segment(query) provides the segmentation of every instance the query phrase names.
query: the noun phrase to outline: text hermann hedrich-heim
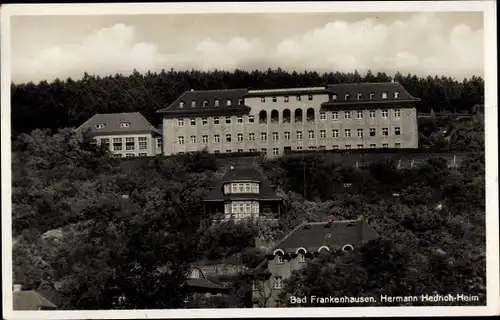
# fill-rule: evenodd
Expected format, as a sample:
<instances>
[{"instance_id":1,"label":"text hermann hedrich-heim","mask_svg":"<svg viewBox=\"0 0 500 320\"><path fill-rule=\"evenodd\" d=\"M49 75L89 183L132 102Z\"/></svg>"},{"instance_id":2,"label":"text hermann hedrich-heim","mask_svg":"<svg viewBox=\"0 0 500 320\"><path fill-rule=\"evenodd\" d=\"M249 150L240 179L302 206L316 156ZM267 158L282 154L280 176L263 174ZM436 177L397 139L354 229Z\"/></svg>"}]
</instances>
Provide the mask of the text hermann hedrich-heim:
<instances>
[{"instance_id":1,"label":"text hermann hedrich-heim","mask_svg":"<svg viewBox=\"0 0 500 320\"><path fill-rule=\"evenodd\" d=\"M452 302L461 302L465 303L470 302L475 302L479 301L479 296L475 295L463 294L421 294L423 295L407 296L397 296L381 295L377 297L371 296L363 296L359 297L343 296L338 297L336 296L302 296L304 297L290 296L290 304L305 304L309 303L316 304L370 304L374 303L393 304L419 302L429 303Z\"/></svg>"}]
</instances>

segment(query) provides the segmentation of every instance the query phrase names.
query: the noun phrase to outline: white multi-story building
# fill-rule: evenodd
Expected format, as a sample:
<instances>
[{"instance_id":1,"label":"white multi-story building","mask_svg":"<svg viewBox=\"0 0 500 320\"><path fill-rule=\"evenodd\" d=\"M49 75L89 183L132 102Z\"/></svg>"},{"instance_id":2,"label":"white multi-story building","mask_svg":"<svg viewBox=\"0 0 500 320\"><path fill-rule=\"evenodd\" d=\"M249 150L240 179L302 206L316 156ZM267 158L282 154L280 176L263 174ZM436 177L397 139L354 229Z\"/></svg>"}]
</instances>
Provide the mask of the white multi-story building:
<instances>
[{"instance_id":1,"label":"white multi-story building","mask_svg":"<svg viewBox=\"0 0 500 320\"><path fill-rule=\"evenodd\" d=\"M252 152L263 152L270 156L293 150L388 148L418 148L418 134L416 105L420 100L410 95L398 82L383 83L339 84L322 87L264 90L231 89L226 90L186 91L167 108L156 111L163 115L163 153L169 155L196 151L205 149L213 153Z\"/></svg>"},{"instance_id":2,"label":"white multi-story building","mask_svg":"<svg viewBox=\"0 0 500 320\"><path fill-rule=\"evenodd\" d=\"M102 145L109 149L112 154L116 157L152 156L162 154L162 148L163 144L161 132L156 129L148 122L146 118L136 111L135 113L96 114L79 127L77 131L86 132L96 141L98 145Z\"/></svg>"}]
</instances>

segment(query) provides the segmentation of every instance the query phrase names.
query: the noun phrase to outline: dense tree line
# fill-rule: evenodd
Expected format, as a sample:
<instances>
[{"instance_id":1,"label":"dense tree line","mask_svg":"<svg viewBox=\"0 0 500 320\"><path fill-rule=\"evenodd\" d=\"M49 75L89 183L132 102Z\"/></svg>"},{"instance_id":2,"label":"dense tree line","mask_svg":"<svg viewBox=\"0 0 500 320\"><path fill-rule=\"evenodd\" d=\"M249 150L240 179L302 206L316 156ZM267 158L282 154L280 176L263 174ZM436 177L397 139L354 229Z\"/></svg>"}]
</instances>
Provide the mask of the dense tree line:
<instances>
[{"instance_id":1,"label":"dense tree line","mask_svg":"<svg viewBox=\"0 0 500 320\"><path fill-rule=\"evenodd\" d=\"M482 78L474 77L460 81L447 77L418 77L412 74L404 75L398 73L393 77L383 73L368 73L362 76L356 71L352 73L333 72L320 74L316 72L288 72L280 69L272 70L263 71L256 70L251 72L236 70L232 72L226 71L162 71L158 73L149 72L144 74L135 72L129 76L118 74L112 76L102 77L85 74L81 80L57 80L50 82L11 84L11 112L12 130L14 134L29 133L33 130L47 128L54 132L63 127L77 127L96 113L140 112L154 124L159 124L160 120L154 111L166 107L185 91L192 89L199 90L241 88L267 89L276 88L321 86L327 84L345 83L398 81L414 96L420 98L423 102L418 111L423 112L435 111L458 112L469 112L475 104L482 104L484 99L484 82Z\"/></svg>"}]
</instances>

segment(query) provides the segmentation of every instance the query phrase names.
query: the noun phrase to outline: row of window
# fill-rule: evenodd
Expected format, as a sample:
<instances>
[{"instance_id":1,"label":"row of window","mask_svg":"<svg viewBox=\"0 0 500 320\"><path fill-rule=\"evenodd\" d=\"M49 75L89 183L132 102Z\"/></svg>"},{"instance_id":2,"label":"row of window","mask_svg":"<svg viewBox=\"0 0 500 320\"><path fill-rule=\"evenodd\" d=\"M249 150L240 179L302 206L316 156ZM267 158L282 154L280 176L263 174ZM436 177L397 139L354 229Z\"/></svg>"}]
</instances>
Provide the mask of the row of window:
<instances>
[{"instance_id":1,"label":"row of window","mask_svg":"<svg viewBox=\"0 0 500 320\"><path fill-rule=\"evenodd\" d=\"M249 218L253 214L258 214L260 209L259 206L259 202L255 201L233 201L233 202L225 204L225 214L246 214ZM241 218L243 217L239 217L237 218Z\"/></svg>"},{"instance_id":2,"label":"row of window","mask_svg":"<svg viewBox=\"0 0 500 320\"><path fill-rule=\"evenodd\" d=\"M148 146L147 137L137 137L137 146L135 137L128 137L126 138L112 138L112 146L110 143L110 138L101 138L99 141L101 146L102 146L109 150L114 151L123 151L123 139L125 139L125 151L143 150L147 150ZM162 148L162 139L157 139L157 148Z\"/></svg>"},{"instance_id":3,"label":"row of window","mask_svg":"<svg viewBox=\"0 0 500 320\"><path fill-rule=\"evenodd\" d=\"M126 128L130 127L130 122L122 122L121 124L120 122L120 127L122 128ZM108 124L104 123L100 123L95 125L95 128L100 129L104 128Z\"/></svg>"},{"instance_id":4,"label":"row of window","mask_svg":"<svg viewBox=\"0 0 500 320\"><path fill-rule=\"evenodd\" d=\"M113 157L118 158L126 157L127 158L134 157L137 155L135 154L133 153L127 153L123 154L113 154ZM139 153L137 154L140 157L146 157L147 155L147 153Z\"/></svg>"},{"instance_id":5,"label":"row of window","mask_svg":"<svg viewBox=\"0 0 500 320\"><path fill-rule=\"evenodd\" d=\"M330 100L336 101L338 98L337 94L334 93L330 95ZM381 99L388 99L388 93L386 92L381 92ZM283 102L287 103L290 101L290 97L286 94L283 98ZM357 100L363 100L363 93L357 93L356 96ZM221 105L221 103L218 99L214 99L214 106L217 107ZM370 100L375 99L376 95L373 91L368 96ZM350 92L344 95L344 100L350 100L351 96ZM204 107L208 107L209 104L209 100L203 100L202 105ZM226 99L226 106L232 106L232 99ZM191 107L194 108L197 106L196 100L191 100ZM271 98L273 102L278 103L278 96L272 96ZM244 99L239 97L238 102L239 106L244 104ZM295 95L296 101L302 101L302 95ZM179 101L179 108L184 108L185 101ZM399 99L399 92L394 92L394 99ZM308 94L308 100L311 101L313 100L313 94ZM261 103L266 103L266 97L261 97Z\"/></svg>"},{"instance_id":6,"label":"row of window","mask_svg":"<svg viewBox=\"0 0 500 320\"><path fill-rule=\"evenodd\" d=\"M257 183L228 183L224 185L224 192L225 194L236 193L249 193L258 194L259 192L259 184Z\"/></svg>"},{"instance_id":7,"label":"row of window","mask_svg":"<svg viewBox=\"0 0 500 320\"><path fill-rule=\"evenodd\" d=\"M364 119L365 111L343 111L344 119L352 119L352 114L354 114L358 120ZM262 124L267 123L267 114L264 110L259 113L259 123ZM279 116L278 111L274 109L271 113L271 122L278 122ZM331 111L331 120L339 120L339 111ZM389 114L389 110L385 109L380 111L382 119L387 119ZM310 121L314 121L314 109L310 108L313 112L308 111L307 120ZM291 115L283 113L283 123L290 123ZM393 114L394 118L401 118L401 109L394 109ZM327 112L319 112L319 120L327 120ZM376 118L376 110L369 110L368 113L369 118ZM247 123L255 123L255 118L252 114L247 117ZM179 127L183 127L185 123L185 119L177 119L177 124ZM302 114L299 115L295 114L294 122L302 122ZM219 117L213 117L213 125L219 125L221 122ZM189 121L190 125L194 126L198 123L196 118L191 118ZM206 117L201 118L201 125L208 125L208 118ZM232 124L232 118L228 115L225 119L225 124ZM235 123L242 124L243 122L243 116L238 116ZM273 114L275 110L275 114Z\"/></svg>"},{"instance_id":8,"label":"row of window","mask_svg":"<svg viewBox=\"0 0 500 320\"><path fill-rule=\"evenodd\" d=\"M339 130L334 128L331 132L331 138L339 138ZM327 139L327 130L320 130L319 135L320 139ZM362 138L364 137L364 129L358 128L356 132L357 137ZM352 137L351 133L351 129L344 129L343 131L344 137L348 138ZM369 137L375 137L377 132L376 128L369 128ZM308 130L308 139L315 139L315 130ZM272 141L279 141L279 132L272 132ZM232 143L232 134L225 134L225 143ZM395 127L393 132L396 137L401 135L401 127ZM244 142L244 137L243 133L237 133L237 142ZM296 131L296 140L302 140L303 136L302 131ZM185 145L185 140L184 136L178 136L178 144ZM389 128L382 128L382 136L389 136ZM248 133L248 141L255 141L255 133ZM260 133L260 141L267 141L267 133ZM220 143L220 135L216 134L213 138L213 143ZM284 140L290 140L291 136L291 132L284 132ZM208 135L202 135L201 143L208 143ZM197 136L190 136L190 142L194 144L197 143Z\"/></svg>"},{"instance_id":9,"label":"row of window","mask_svg":"<svg viewBox=\"0 0 500 320\"><path fill-rule=\"evenodd\" d=\"M308 146L306 150L327 150L326 146ZM272 148L273 155L280 155L280 148ZM345 150L349 150L353 148L351 144L345 144L344 147ZM364 144L357 144L356 147L358 149L364 149L366 148ZM268 148L260 148L259 152L267 154ZM331 149L336 150L340 150L340 145L332 145ZM380 147L376 144L369 144L369 148L373 149ZM258 148L249 148L247 152L258 152ZM384 143L380 146L383 148L389 148L389 143ZM394 148L401 148L401 143L394 143ZM298 151L304 150L302 146L298 146L294 149ZM284 151L290 151L293 149L290 147L284 147ZM240 153L245 152L245 149L237 149L236 152ZM226 149L225 152L228 153L232 153L235 151L230 149ZM221 152L220 150L215 150L213 151L216 155ZM178 152L178 154L184 154L184 152Z\"/></svg>"}]
</instances>

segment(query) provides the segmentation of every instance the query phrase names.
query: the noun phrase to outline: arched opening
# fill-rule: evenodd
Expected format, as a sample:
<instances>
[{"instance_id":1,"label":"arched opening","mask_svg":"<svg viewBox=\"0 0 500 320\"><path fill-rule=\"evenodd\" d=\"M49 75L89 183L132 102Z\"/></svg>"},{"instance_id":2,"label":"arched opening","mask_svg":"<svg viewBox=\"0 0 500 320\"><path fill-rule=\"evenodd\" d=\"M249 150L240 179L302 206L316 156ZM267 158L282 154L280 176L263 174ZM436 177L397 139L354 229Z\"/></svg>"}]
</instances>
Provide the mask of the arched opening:
<instances>
[{"instance_id":1,"label":"arched opening","mask_svg":"<svg viewBox=\"0 0 500 320\"><path fill-rule=\"evenodd\" d=\"M296 109L295 112L294 117L294 121L295 123L299 123L302 122L303 114L302 109Z\"/></svg>"},{"instance_id":2,"label":"arched opening","mask_svg":"<svg viewBox=\"0 0 500 320\"><path fill-rule=\"evenodd\" d=\"M327 246L323 246L318 249L318 253L320 253L324 251L330 251L330 250Z\"/></svg>"},{"instance_id":3,"label":"arched opening","mask_svg":"<svg viewBox=\"0 0 500 320\"><path fill-rule=\"evenodd\" d=\"M278 123L279 121L279 112L276 110L272 110L271 113L271 123Z\"/></svg>"},{"instance_id":4,"label":"arched opening","mask_svg":"<svg viewBox=\"0 0 500 320\"><path fill-rule=\"evenodd\" d=\"M259 116L259 123L262 124L267 124L267 112L265 110L261 110L263 111L260 111Z\"/></svg>"},{"instance_id":5,"label":"arched opening","mask_svg":"<svg viewBox=\"0 0 500 320\"><path fill-rule=\"evenodd\" d=\"M315 121L315 112L313 108L308 108L307 111L307 121L310 122L311 122Z\"/></svg>"},{"instance_id":6,"label":"arched opening","mask_svg":"<svg viewBox=\"0 0 500 320\"><path fill-rule=\"evenodd\" d=\"M285 109L283 112L283 123L290 123L291 117L291 113L289 109Z\"/></svg>"},{"instance_id":7,"label":"arched opening","mask_svg":"<svg viewBox=\"0 0 500 320\"><path fill-rule=\"evenodd\" d=\"M307 252L305 248L302 247L298 249L297 248L296 252L298 260L301 263L305 263L306 261L306 254Z\"/></svg>"},{"instance_id":8,"label":"arched opening","mask_svg":"<svg viewBox=\"0 0 500 320\"><path fill-rule=\"evenodd\" d=\"M342 249L342 251L351 251L353 250L353 246L349 244L345 245L344 245Z\"/></svg>"}]
</instances>

